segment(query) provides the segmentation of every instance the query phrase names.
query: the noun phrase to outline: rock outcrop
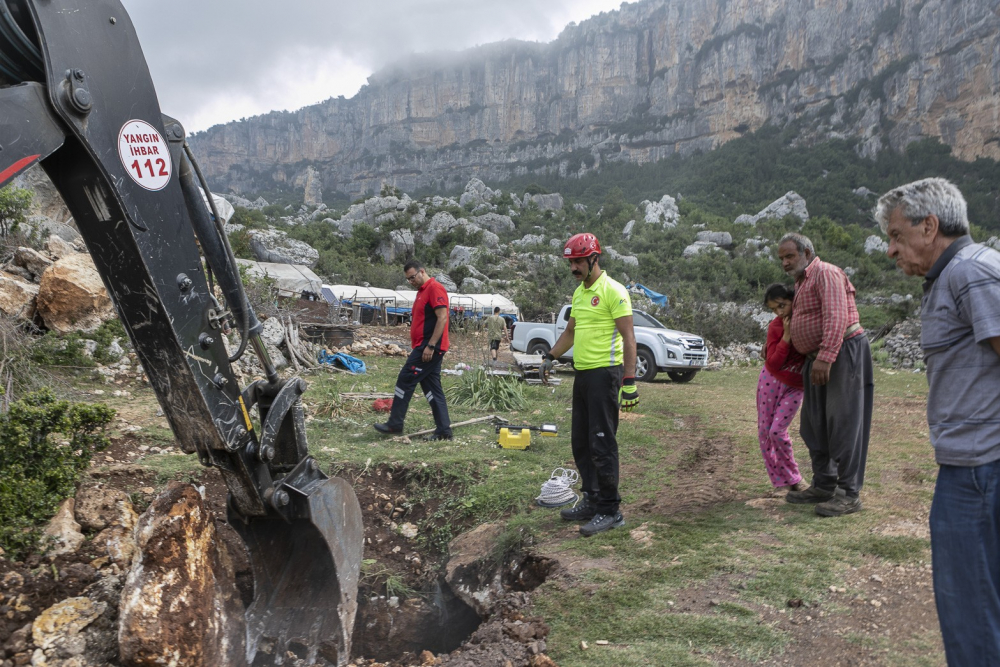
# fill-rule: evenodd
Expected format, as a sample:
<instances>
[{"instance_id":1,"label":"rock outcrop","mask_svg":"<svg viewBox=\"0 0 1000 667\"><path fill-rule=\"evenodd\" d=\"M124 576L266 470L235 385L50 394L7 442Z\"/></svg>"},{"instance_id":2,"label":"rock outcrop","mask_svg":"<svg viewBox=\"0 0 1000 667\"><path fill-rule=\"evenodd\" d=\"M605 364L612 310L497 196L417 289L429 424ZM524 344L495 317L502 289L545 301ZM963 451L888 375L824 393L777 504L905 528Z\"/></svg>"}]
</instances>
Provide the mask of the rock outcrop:
<instances>
[{"instance_id":1,"label":"rock outcrop","mask_svg":"<svg viewBox=\"0 0 1000 667\"><path fill-rule=\"evenodd\" d=\"M92 331L98 328L102 323L115 317L111 302L99 275L89 255L80 253L66 256L57 261L42 275L36 302L38 312L47 328L62 333L74 331Z\"/></svg>"},{"instance_id":2,"label":"rock outcrop","mask_svg":"<svg viewBox=\"0 0 1000 667\"><path fill-rule=\"evenodd\" d=\"M459 53L419 55L375 73L353 99L335 98L292 112L280 111L211 128L189 139L211 182L236 191L264 191L302 179L311 166L320 172L325 189L355 196L389 182L405 191L459 189L472 175L488 183L536 173L579 177L614 161L644 163L712 148L764 125L795 126L802 142L853 137L861 153L870 157L888 146L900 149L919 137L939 137L961 158L1000 157L1000 61L994 54L1000 31L995 3L987 0L790 0L781 3L750 0L643 0L569 26L549 44L504 41ZM472 189L465 200L475 206L482 193Z\"/></svg>"},{"instance_id":3,"label":"rock outcrop","mask_svg":"<svg viewBox=\"0 0 1000 667\"><path fill-rule=\"evenodd\" d=\"M304 265L311 268L315 266L319 258L319 251L304 242L289 238L286 232L274 229L253 229L248 232L250 239L250 246L258 260L263 262L282 263Z\"/></svg>"},{"instance_id":4,"label":"rock outcrop","mask_svg":"<svg viewBox=\"0 0 1000 667\"><path fill-rule=\"evenodd\" d=\"M202 667L243 663L245 652L245 627L244 612L236 586L232 565L216 533L214 518L196 489L189 484L173 482L151 504L140 520L136 530L137 550L121 596L119 639L122 663L131 667L171 664Z\"/></svg>"}]
</instances>

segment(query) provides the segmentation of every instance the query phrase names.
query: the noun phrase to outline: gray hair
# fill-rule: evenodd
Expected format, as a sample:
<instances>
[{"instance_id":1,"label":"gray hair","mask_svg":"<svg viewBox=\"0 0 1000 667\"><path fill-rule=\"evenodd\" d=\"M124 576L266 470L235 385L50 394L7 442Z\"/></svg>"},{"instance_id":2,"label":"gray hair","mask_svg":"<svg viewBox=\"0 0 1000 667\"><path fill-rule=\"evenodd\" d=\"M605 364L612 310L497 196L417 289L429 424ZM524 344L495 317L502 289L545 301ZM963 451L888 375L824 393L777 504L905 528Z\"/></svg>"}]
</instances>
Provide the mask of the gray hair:
<instances>
[{"instance_id":1,"label":"gray hair","mask_svg":"<svg viewBox=\"0 0 1000 667\"><path fill-rule=\"evenodd\" d=\"M802 234L794 232L788 232L779 241L778 246L790 241L794 243L798 250L799 254L804 254L807 249L811 255L815 257L816 255L813 244L809 238Z\"/></svg>"},{"instance_id":2,"label":"gray hair","mask_svg":"<svg viewBox=\"0 0 1000 667\"><path fill-rule=\"evenodd\" d=\"M920 180L895 188L881 196L877 203L874 214L882 232L886 233L891 214L898 208L904 217L914 224L931 215L935 215L939 221L939 229L942 235L948 237L958 237L969 233L969 226L966 201L959 189L946 179L934 177Z\"/></svg>"}]
</instances>

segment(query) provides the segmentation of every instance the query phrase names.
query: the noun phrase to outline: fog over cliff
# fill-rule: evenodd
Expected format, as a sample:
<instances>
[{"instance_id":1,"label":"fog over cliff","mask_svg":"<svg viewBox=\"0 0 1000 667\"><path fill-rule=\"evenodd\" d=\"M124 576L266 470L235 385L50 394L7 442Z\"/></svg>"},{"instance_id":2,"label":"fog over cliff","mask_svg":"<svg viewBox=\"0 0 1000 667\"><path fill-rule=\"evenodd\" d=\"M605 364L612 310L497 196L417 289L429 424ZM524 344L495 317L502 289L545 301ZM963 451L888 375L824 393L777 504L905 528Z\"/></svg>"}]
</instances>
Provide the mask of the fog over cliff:
<instances>
[{"instance_id":1,"label":"fog over cliff","mask_svg":"<svg viewBox=\"0 0 1000 667\"><path fill-rule=\"evenodd\" d=\"M768 123L794 127L799 142L856 137L858 151L867 157L923 137L938 137L963 159L1000 158L1000 0L645 0L567 27L553 43L500 42L457 53L420 55L375 73L355 97L333 99L292 112L276 112L215 127L189 140L215 189L242 193L319 183L324 193L341 192L352 197L388 183L407 191L457 188L474 175L490 182L535 172L580 177L607 161L651 162L678 153L708 150Z\"/></svg>"}]
</instances>

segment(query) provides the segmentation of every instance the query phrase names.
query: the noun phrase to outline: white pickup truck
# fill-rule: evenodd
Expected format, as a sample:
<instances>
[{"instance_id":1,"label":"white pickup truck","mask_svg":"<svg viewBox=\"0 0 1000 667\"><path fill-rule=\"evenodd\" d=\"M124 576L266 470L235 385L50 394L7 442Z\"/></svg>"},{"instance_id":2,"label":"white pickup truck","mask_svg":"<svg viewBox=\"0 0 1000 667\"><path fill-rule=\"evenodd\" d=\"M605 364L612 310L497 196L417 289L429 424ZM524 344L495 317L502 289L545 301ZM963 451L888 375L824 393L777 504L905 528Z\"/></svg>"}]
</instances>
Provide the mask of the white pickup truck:
<instances>
[{"instance_id":1,"label":"white pickup truck","mask_svg":"<svg viewBox=\"0 0 1000 667\"><path fill-rule=\"evenodd\" d=\"M632 310L637 349L636 380L651 381L659 371L665 371L672 381L682 383L690 381L700 369L708 364L708 352L703 339L698 336L669 329L644 311ZM555 324L548 324L529 322L516 322L512 330L511 347L515 351L531 354L545 354L550 350L567 325L571 312L571 306L566 305L561 310ZM562 358L572 360L572 348Z\"/></svg>"}]
</instances>

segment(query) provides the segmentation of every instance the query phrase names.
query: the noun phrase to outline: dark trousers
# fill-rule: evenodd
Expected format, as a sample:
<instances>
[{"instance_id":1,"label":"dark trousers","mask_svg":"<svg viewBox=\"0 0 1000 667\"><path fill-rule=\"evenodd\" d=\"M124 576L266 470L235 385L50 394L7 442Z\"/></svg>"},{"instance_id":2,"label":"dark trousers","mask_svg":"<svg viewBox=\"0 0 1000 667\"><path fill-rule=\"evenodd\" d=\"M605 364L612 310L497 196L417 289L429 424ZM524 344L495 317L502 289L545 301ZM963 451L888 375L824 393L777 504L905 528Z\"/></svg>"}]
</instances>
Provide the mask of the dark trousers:
<instances>
[{"instance_id":1,"label":"dark trousers","mask_svg":"<svg viewBox=\"0 0 1000 667\"><path fill-rule=\"evenodd\" d=\"M940 465L930 515L930 524L935 598L947 661L950 667L984 667L1000 665L1000 461L972 467Z\"/></svg>"},{"instance_id":2,"label":"dark trousers","mask_svg":"<svg viewBox=\"0 0 1000 667\"><path fill-rule=\"evenodd\" d=\"M417 385L420 385L431 408L435 424L435 432L440 435L450 436L452 431L440 374L444 352L435 351L431 360L425 363L421 360L425 345L412 350L398 375L390 414L387 424L391 429L402 429L410 400Z\"/></svg>"},{"instance_id":3,"label":"dark trousers","mask_svg":"<svg viewBox=\"0 0 1000 667\"><path fill-rule=\"evenodd\" d=\"M866 335L862 334L844 341L836 361L832 364L828 384L820 386L813 385L809 378L814 361L808 358L803 368L804 386L800 434L810 453L813 475L812 485L826 491L841 487L849 497L857 497L863 485L870 434L873 403L873 369L869 343Z\"/></svg>"},{"instance_id":4,"label":"dark trousers","mask_svg":"<svg viewBox=\"0 0 1000 667\"><path fill-rule=\"evenodd\" d=\"M574 460L582 482L582 489L596 506L596 511L601 514L612 514L617 513L621 499L618 492L619 478L619 454L616 436L619 420L619 394L625 369L619 366L576 371L573 389L571 438Z\"/></svg>"}]
</instances>

